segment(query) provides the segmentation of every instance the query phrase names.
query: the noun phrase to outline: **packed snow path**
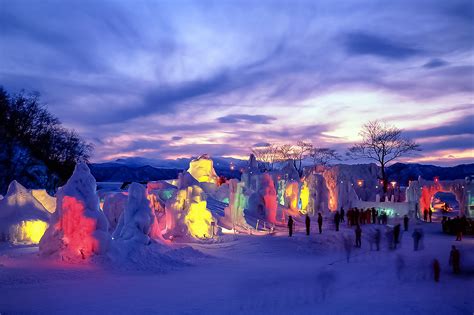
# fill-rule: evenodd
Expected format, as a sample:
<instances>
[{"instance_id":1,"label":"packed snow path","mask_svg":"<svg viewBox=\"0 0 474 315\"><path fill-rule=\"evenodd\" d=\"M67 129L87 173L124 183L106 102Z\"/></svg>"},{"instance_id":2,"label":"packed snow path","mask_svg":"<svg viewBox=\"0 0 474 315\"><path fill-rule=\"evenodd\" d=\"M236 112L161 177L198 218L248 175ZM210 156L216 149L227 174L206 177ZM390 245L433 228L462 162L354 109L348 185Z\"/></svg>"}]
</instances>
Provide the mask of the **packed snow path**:
<instances>
[{"instance_id":1,"label":"packed snow path","mask_svg":"<svg viewBox=\"0 0 474 315\"><path fill-rule=\"evenodd\" d=\"M0 313L15 313L80 314L314 314L471 314L474 310L474 268L460 276L453 275L448 265L449 252L451 244L459 246L466 262L462 269L473 268L474 238L467 238L461 242L454 242L454 237L441 234L439 224L422 224L425 231L424 250L413 252L411 232L403 234L401 248L389 252L383 238L381 252L370 251L365 232L362 242L362 249L352 249L352 256L348 264L341 243L343 233L351 236L354 232L345 226L339 232L324 230L322 235L317 234L315 225L310 238L303 234L302 225L298 225L294 237L290 238L282 231L273 236L228 235L213 243L192 244L195 248L213 257L195 260L192 267L181 267L161 273L146 271L124 271L101 265L73 265L39 259L36 248L3 248L0 253ZM441 262L441 282L433 282L430 266L435 257ZM400 255L404 264L396 272ZM364 232L374 226L362 226Z\"/></svg>"}]
</instances>

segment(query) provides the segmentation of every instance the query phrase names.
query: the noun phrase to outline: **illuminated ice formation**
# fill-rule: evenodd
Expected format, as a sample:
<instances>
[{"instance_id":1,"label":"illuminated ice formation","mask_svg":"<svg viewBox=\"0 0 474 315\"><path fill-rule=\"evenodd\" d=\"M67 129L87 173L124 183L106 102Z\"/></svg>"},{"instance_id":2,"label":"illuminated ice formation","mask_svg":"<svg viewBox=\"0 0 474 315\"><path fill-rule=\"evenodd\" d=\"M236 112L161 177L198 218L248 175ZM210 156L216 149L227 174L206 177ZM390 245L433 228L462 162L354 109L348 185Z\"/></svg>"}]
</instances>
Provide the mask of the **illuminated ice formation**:
<instances>
[{"instance_id":1,"label":"illuminated ice formation","mask_svg":"<svg viewBox=\"0 0 474 315\"><path fill-rule=\"evenodd\" d=\"M109 233L115 231L119 221L119 219L125 208L127 203L128 199L127 193L121 192L112 192L107 194L104 198L103 211L108 221L109 225Z\"/></svg>"},{"instance_id":2,"label":"illuminated ice formation","mask_svg":"<svg viewBox=\"0 0 474 315\"><path fill-rule=\"evenodd\" d=\"M247 211L249 215L255 217L264 219L272 223L276 223L276 217L278 208L277 199L277 195L272 177L267 172L258 176L258 190L251 195L249 199L249 203Z\"/></svg>"},{"instance_id":3,"label":"illuminated ice formation","mask_svg":"<svg viewBox=\"0 0 474 315\"><path fill-rule=\"evenodd\" d=\"M207 155L203 155L193 160L190 163L189 168L187 172L191 174L195 179L201 183L208 183L217 184L218 180L218 177L214 169L213 165L213 161Z\"/></svg>"},{"instance_id":4,"label":"illuminated ice formation","mask_svg":"<svg viewBox=\"0 0 474 315\"><path fill-rule=\"evenodd\" d=\"M247 205L248 200L244 193L244 183L240 182L236 179L231 179L228 181L229 193L229 204L224 210L227 221L233 225L245 225L246 223L244 217L243 211Z\"/></svg>"},{"instance_id":5,"label":"illuminated ice formation","mask_svg":"<svg viewBox=\"0 0 474 315\"><path fill-rule=\"evenodd\" d=\"M161 235L156 217L154 211L151 209L145 186L137 183L132 183L129 187L127 204L121 215L116 229L114 233L114 239L129 241L135 241L144 244L149 244L151 239L158 239Z\"/></svg>"},{"instance_id":6,"label":"illuminated ice formation","mask_svg":"<svg viewBox=\"0 0 474 315\"><path fill-rule=\"evenodd\" d=\"M201 187L194 185L176 191L173 196L166 203L166 237L185 237L190 236L196 238L207 238L212 236L212 227L211 222L214 222L212 215L206 207L205 194Z\"/></svg>"},{"instance_id":7,"label":"illuminated ice formation","mask_svg":"<svg viewBox=\"0 0 474 315\"><path fill-rule=\"evenodd\" d=\"M295 181L291 181L287 183L285 191L285 206L292 210L297 210L298 208L299 194L299 183Z\"/></svg>"},{"instance_id":8,"label":"illuminated ice formation","mask_svg":"<svg viewBox=\"0 0 474 315\"><path fill-rule=\"evenodd\" d=\"M7 193L4 198L0 201L0 241L8 241L14 244L37 244L43 235L48 225L50 214L42 205L27 189L17 182L13 181L9 185Z\"/></svg>"},{"instance_id":9,"label":"illuminated ice formation","mask_svg":"<svg viewBox=\"0 0 474 315\"><path fill-rule=\"evenodd\" d=\"M99 208L99 201L96 192L96 182L89 169L86 164L81 163L76 165L75 169L71 177L64 186L59 189L57 193L57 204L56 211L53 213L51 223L42 239L41 239L39 248L42 255L53 255L61 257L64 259L85 259L95 254L102 254L106 252L109 246L110 241L110 237L107 220L104 214Z\"/></svg>"},{"instance_id":10,"label":"illuminated ice formation","mask_svg":"<svg viewBox=\"0 0 474 315\"><path fill-rule=\"evenodd\" d=\"M32 190L31 191L32 195L38 200L49 213L53 213L55 211L56 207L56 198L49 195L45 189L34 189Z\"/></svg>"},{"instance_id":11,"label":"illuminated ice formation","mask_svg":"<svg viewBox=\"0 0 474 315\"><path fill-rule=\"evenodd\" d=\"M305 214L308 213L308 209L310 197L310 192L308 184L306 180L304 180L301 186L300 191L300 208L301 212Z\"/></svg>"}]
</instances>

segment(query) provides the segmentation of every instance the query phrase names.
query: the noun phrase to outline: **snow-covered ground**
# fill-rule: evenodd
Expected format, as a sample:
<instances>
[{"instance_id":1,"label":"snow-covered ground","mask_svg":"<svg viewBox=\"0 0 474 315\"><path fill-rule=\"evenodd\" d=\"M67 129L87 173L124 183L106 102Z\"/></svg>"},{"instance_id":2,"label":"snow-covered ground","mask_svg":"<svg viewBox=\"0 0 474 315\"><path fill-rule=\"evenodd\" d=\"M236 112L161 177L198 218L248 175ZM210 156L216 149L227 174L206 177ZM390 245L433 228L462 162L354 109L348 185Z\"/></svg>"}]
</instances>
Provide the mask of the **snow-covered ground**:
<instances>
[{"instance_id":1,"label":"snow-covered ground","mask_svg":"<svg viewBox=\"0 0 474 315\"><path fill-rule=\"evenodd\" d=\"M401 248L389 251L383 238L381 252L370 251L367 238L372 225L362 226L364 235L361 249L353 249L351 259L347 262L342 239L343 235L353 236L353 231L345 226L337 233L329 225L322 235L314 233L308 238L302 231L303 224L297 222L297 233L290 239L283 229L270 236L226 235L215 241L190 244L194 249L186 248L170 252L171 259L160 268L148 268L156 258L135 254L137 268L132 264L116 268L108 263L71 264L38 257L38 247L0 247L0 313L87 314L474 314L474 238L466 238L461 242L454 242L454 237L441 234L439 224L421 223L425 233L424 250L413 252L411 232L403 234ZM448 262L451 244L457 245L461 250L463 275L452 275ZM441 262L441 281L436 283L432 280L431 264L435 257Z\"/></svg>"}]
</instances>

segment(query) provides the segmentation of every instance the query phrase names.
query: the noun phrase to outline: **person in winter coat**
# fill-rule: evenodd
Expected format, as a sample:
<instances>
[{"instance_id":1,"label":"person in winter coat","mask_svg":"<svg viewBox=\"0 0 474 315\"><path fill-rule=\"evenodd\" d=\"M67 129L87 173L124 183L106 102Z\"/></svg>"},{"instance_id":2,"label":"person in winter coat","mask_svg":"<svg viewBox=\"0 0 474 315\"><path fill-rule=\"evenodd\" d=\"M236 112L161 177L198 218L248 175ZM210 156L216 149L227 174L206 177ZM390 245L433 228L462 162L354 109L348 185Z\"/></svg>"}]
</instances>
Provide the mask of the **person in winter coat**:
<instances>
[{"instance_id":1,"label":"person in winter coat","mask_svg":"<svg viewBox=\"0 0 474 315\"><path fill-rule=\"evenodd\" d=\"M408 231L408 227L409 219L407 215L405 215L403 220L404 226L404 231Z\"/></svg>"},{"instance_id":2,"label":"person in winter coat","mask_svg":"<svg viewBox=\"0 0 474 315\"><path fill-rule=\"evenodd\" d=\"M460 273L460 253L458 249L453 245L452 244L452 249L450 253L449 265L451 265L453 269L453 272L456 274Z\"/></svg>"},{"instance_id":3,"label":"person in winter coat","mask_svg":"<svg viewBox=\"0 0 474 315\"><path fill-rule=\"evenodd\" d=\"M380 229L377 228L375 232L374 239L376 246L377 251L381 250L380 249L381 232Z\"/></svg>"},{"instance_id":4,"label":"person in winter coat","mask_svg":"<svg viewBox=\"0 0 474 315\"><path fill-rule=\"evenodd\" d=\"M416 228L412 234L412 237L414 241L414 251L417 251L419 247L419 243L421 236L421 234L419 230L417 229Z\"/></svg>"},{"instance_id":5,"label":"person in winter coat","mask_svg":"<svg viewBox=\"0 0 474 315\"><path fill-rule=\"evenodd\" d=\"M357 225L356 230L355 228L356 242L356 247L362 248L361 247L361 237L362 231L360 225Z\"/></svg>"},{"instance_id":6,"label":"person in winter coat","mask_svg":"<svg viewBox=\"0 0 474 315\"><path fill-rule=\"evenodd\" d=\"M428 220L428 209L425 208L423 213L424 217L424 221L427 222Z\"/></svg>"},{"instance_id":7,"label":"person in winter coat","mask_svg":"<svg viewBox=\"0 0 474 315\"><path fill-rule=\"evenodd\" d=\"M433 212L431 208L430 208L428 213L429 215L429 221L431 224L432 220L432 216Z\"/></svg>"},{"instance_id":8,"label":"person in winter coat","mask_svg":"<svg viewBox=\"0 0 474 315\"><path fill-rule=\"evenodd\" d=\"M292 237L293 232L293 228L294 222L292 216L289 216L288 222L289 236L290 237Z\"/></svg>"},{"instance_id":9,"label":"person in winter coat","mask_svg":"<svg viewBox=\"0 0 474 315\"><path fill-rule=\"evenodd\" d=\"M340 214L340 222L345 222L344 218L345 212L343 207L341 207Z\"/></svg>"},{"instance_id":10,"label":"person in winter coat","mask_svg":"<svg viewBox=\"0 0 474 315\"><path fill-rule=\"evenodd\" d=\"M311 221L309 216L308 215L307 213L306 215L305 221L306 229L306 235L310 235L310 221Z\"/></svg>"},{"instance_id":11,"label":"person in winter coat","mask_svg":"<svg viewBox=\"0 0 474 315\"><path fill-rule=\"evenodd\" d=\"M336 231L339 231L340 217L339 212L336 211L334 218L335 225L336 229Z\"/></svg>"},{"instance_id":12,"label":"person in winter coat","mask_svg":"<svg viewBox=\"0 0 474 315\"><path fill-rule=\"evenodd\" d=\"M393 241L394 249L396 249L398 242L399 244L400 232L401 228L400 224L397 224L393 229Z\"/></svg>"},{"instance_id":13,"label":"person in winter coat","mask_svg":"<svg viewBox=\"0 0 474 315\"><path fill-rule=\"evenodd\" d=\"M321 214L319 211L318 215L318 219L317 219L319 231L319 235L320 234L322 233L322 227L323 219Z\"/></svg>"},{"instance_id":14,"label":"person in winter coat","mask_svg":"<svg viewBox=\"0 0 474 315\"><path fill-rule=\"evenodd\" d=\"M372 223L375 224L376 224L377 214L377 212L375 208L372 208L371 212L372 216Z\"/></svg>"}]
</instances>

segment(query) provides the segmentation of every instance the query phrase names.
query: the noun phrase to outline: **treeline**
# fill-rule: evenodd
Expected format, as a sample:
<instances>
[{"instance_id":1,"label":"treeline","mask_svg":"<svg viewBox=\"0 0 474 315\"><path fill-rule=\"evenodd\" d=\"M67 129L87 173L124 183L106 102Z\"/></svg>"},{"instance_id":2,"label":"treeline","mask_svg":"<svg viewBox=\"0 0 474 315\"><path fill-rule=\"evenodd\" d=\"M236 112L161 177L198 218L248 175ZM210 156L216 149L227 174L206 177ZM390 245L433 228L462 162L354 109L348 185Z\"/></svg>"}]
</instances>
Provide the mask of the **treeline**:
<instances>
[{"instance_id":1,"label":"treeline","mask_svg":"<svg viewBox=\"0 0 474 315\"><path fill-rule=\"evenodd\" d=\"M58 184L62 184L71 175L75 165L79 161L88 161L93 147L81 139L75 131L64 128L58 119L49 112L44 104L40 102L39 94L21 92L12 96L0 86L0 148L2 152L0 156L0 164L3 169L3 181L7 183L14 179L23 178L31 178L34 182L35 170L37 162L47 167L49 173L54 173L57 178Z\"/></svg>"}]
</instances>

